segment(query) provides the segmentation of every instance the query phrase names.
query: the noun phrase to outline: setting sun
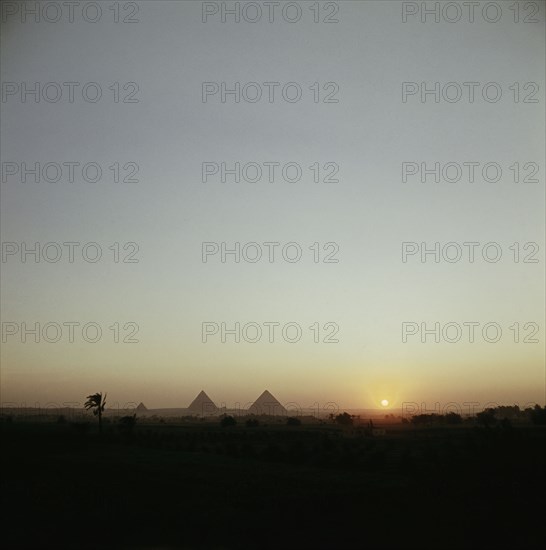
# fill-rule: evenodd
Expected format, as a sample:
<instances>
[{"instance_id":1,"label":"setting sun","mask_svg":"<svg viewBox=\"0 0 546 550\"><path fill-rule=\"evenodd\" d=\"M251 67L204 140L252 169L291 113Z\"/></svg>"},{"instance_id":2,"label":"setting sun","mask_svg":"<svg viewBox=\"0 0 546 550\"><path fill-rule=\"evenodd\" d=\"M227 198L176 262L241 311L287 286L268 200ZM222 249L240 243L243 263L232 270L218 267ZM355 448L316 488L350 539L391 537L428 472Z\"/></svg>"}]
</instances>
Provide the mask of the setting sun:
<instances>
[{"instance_id":1,"label":"setting sun","mask_svg":"<svg viewBox=\"0 0 546 550\"><path fill-rule=\"evenodd\" d=\"M389 405L389 401L385 399L384 398L381 402L381 404L383 407L387 407Z\"/></svg>"}]
</instances>

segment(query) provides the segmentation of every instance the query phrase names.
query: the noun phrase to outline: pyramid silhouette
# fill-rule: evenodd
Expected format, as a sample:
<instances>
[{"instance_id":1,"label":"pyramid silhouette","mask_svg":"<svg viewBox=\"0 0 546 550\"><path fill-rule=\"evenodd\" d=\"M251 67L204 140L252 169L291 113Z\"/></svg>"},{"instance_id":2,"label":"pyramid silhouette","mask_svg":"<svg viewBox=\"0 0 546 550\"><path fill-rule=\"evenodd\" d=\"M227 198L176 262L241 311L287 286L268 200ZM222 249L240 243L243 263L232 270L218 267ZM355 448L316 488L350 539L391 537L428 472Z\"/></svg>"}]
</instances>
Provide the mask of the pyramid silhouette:
<instances>
[{"instance_id":1,"label":"pyramid silhouette","mask_svg":"<svg viewBox=\"0 0 546 550\"><path fill-rule=\"evenodd\" d=\"M251 406L248 410L248 414L265 415L285 415L287 412L284 406L266 389Z\"/></svg>"},{"instance_id":2,"label":"pyramid silhouette","mask_svg":"<svg viewBox=\"0 0 546 550\"><path fill-rule=\"evenodd\" d=\"M136 406L136 411L141 412L146 411L148 410L146 406L145 406L141 401L137 407Z\"/></svg>"},{"instance_id":3,"label":"pyramid silhouette","mask_svg":"<svg viewBox=\"0 0 546 550\"><path fill-rule=\"evenodd\" d=\"M192 402L189 406L188 410L199 415L205 416L212 415L216 415L218 412L218 408L205 392L202 390Z\"/></svg>"}]
</instances>

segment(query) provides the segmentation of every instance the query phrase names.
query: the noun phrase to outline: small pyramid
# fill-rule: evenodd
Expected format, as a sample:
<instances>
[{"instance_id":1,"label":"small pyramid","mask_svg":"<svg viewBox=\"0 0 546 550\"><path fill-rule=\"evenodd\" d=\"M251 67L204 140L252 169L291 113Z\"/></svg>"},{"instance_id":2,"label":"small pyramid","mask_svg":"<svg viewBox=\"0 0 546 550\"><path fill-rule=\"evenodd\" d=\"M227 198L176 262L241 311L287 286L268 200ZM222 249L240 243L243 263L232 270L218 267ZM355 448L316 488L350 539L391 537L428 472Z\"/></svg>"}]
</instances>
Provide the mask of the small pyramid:
<instances>
[{"instance_id":1,"label":"small pyramid","mask_svg":"<svg viewBox=\"0 0 546 550\"><path fill-rule=\"evenodd\" d=\"M143 412L148 410L146 406L145 406L141 401L137 407L136 406L136 411L139 412Z\"/></svg>"},{"instance_id":2,"label":"small pyramid","mask_svg":"<svg viewBox=\"0 0 546 550\"><path fill-rule=\"evenodd\" d=\"M199 415L205 416L216 415L218 412L218 408L205 392L202 390L192 402L189 406L188 410Z\"/></svg>"},{"instance_id":3,"label":"small pyramid","mask_svg":"<svg viewBox=\"0 0 546 550\"><path fill-rule=\"evenodd\" d=\"M248 414L265 415L284 415L288 412L283 405L266 389L251 406L248 410Z\"/></svg>"}]
</instances>

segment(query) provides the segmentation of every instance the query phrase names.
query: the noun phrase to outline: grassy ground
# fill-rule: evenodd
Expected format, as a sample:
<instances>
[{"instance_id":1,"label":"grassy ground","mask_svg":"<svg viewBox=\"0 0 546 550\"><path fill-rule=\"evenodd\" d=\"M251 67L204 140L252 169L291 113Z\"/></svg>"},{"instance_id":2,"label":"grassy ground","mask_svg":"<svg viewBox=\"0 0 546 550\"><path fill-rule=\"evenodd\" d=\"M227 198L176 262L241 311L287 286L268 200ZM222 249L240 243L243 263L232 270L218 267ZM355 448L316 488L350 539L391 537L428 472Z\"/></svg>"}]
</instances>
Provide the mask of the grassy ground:
<instances>
[{"instance_id":1,"label":"grassy ground","mask_svg":"<svg viewBox=\"0 0 546 550\"><path fill-rule=\"evenodd\" d=\"M111 425L101 438L93 431L81 433L70 424L37 423L2 423L2 540L6 548L147 548L274 549L417 548L538 548L543 539L544 463L544 428L490 429L459 427L404 429L381 438L348 435L341 430L294 427L221 428L214 426L139 426L131 436L118 433Z\"/></svg>"}]
</instances>

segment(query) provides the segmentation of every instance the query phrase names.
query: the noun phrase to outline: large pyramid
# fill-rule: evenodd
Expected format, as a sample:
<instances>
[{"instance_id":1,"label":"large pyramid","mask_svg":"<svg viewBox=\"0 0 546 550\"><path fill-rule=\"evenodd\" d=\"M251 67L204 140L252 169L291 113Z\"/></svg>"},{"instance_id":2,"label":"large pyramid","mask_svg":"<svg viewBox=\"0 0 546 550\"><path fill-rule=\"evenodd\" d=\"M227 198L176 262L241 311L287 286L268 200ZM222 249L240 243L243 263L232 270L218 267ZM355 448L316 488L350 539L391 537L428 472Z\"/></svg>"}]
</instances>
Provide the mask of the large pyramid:
<instances>
[{"instance_id":1,"label":"large pyramid","mask_svg":"<svg viewBox=\"0 0 546 550\"><path fill-rule=\"evenodd\" d=\"M136 406L136 411L139 412L143 412L148 410L146 406L145 406L141 401L137 407Z\"/></svg>"},{"instance_id":2,"label":"large pyramid","mask_svg":"<svg viewBox=\"0 0 546 550\"><path fill-rule=\"evenodd\" d=\"M285 408L269 391L265 390L251 406L248 410L248 414L265 415L284 415L288 412Z\"/></svg>"},{"instance_id":3,"label":"large pyramid","mask_svg":"<svg viewBox=\"0 0 546 550\"><path fill-rule=\"evenodd\" d=\"M218 414L218 408L214 403L203 390L202 390L192 402L189 406L188 410L193 413L202 416L209 416Z\"/></svg>"}]
</instances>

